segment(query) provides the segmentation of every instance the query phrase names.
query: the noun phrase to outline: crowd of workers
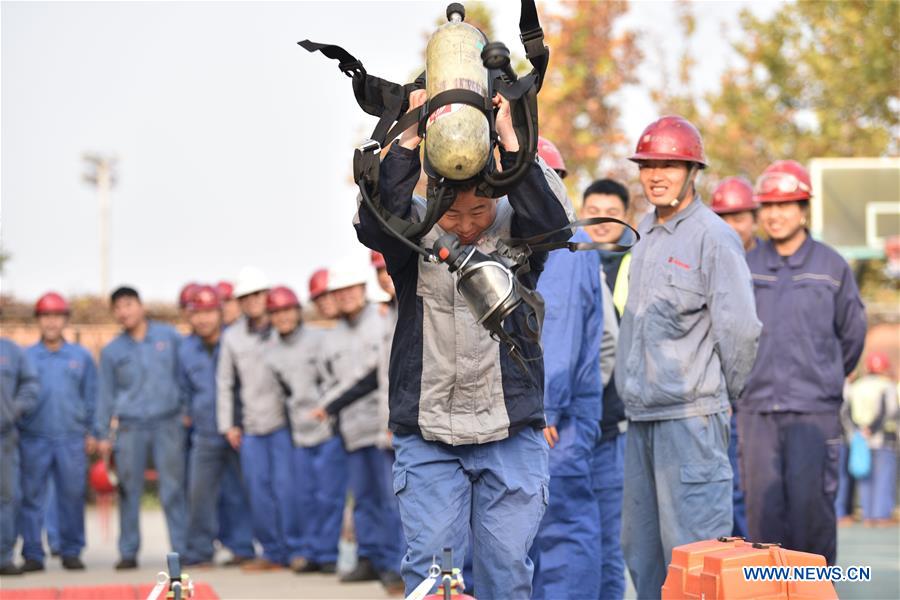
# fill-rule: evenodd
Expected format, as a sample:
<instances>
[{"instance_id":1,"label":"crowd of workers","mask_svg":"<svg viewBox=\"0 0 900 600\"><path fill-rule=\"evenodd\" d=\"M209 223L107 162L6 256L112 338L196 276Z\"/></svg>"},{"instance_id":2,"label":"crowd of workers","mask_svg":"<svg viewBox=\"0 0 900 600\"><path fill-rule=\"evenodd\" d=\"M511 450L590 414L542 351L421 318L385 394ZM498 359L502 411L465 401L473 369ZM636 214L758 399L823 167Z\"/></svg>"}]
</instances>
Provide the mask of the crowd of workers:
<instances>
[{"instance_id":1,"label":"crowd of workers","mask_svg":"<svg viewBox=\"0 0 900 600\"><path fill-rule=\"evenodd\" d=\"M623 598L627 565L639 598L658 597L674 546L734 534L822 555L835 563L837 517L846 514L846 495L838 494L851 437L861 436L871 452L868 471L856 473L863 516L876 523L891 519L896 481L898 396L886 355L869 353L864 377L844 388L863 351L867 319L850 267L836 252L808 235L810 178L800 163L788 160L772 163L755 182L727 177L706 206L693 186L706 161L699 132L681 117L664 117L647 126L633 155L644 195L653 208L636 227L642 238L631 251L534 252L528 277L544 298L546 311L540 343L527 337L526 322L513 311L504 325L529 360L518 362L470 314L445 266L423 261L384 229L363 204L354 220L359 240L370 248L380 290L367 290L368 269L346 263L314 273L308 289L321 321L304 323L297 294L285 286L272 286L260 269L245 267L234 284L186 286L179 300L192 333L182 338L171 326L147 319L137 290L122 286L111 295L112 312L124 331L101 352L98 370L87 350L61 337L70 310L65 299L51 291L34 305L42 340L25 351L2 340L2 575L45 569L43 531L66 569L82 569L86 456L98 455L100 470L115 465L119 496L119 569L136 568L140 539L138 519L148 457L152 455L172 548L190 565L211 565L216 540L231 551L230 563L252 571L291 568L298 573L335 573L346 497L352 497L358 563L341 581L380 580L388 590L412 592L444 546L465 558L466 587L482 598ZM536 163L516 190L497 201L464 189L422 244L429 247L445 232L489 254L503 237L526 237L564 226L576 217L560 180L567 175L562 155L542 138ZM426 202L412 193L421 173L418 132L411 126L387 152L381 165L381 201L401 218L421 217ZM629 217L629 190L619 181L602 179L586 188L578 217ZM614 245L631 234L620 225L605 222L575 231L572 240ZM497 117L502 161L518 147L511 124ZM21 535L23 565L12 560L16 538ZM412 109L425 99L413 91Z\"/></svg>"}]
</instances>

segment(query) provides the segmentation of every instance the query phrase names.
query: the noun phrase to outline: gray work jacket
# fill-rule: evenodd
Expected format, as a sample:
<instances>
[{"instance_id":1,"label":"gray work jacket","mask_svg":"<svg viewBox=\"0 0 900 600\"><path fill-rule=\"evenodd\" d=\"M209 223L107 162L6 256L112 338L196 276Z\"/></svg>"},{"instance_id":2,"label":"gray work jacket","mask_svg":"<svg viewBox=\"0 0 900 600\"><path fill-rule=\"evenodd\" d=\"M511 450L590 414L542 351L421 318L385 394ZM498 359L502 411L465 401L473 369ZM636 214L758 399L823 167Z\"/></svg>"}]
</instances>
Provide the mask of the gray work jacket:
<instances>
[{"instance_id":1,"label":"gray work jacket","mask_svg":"<svg viewBox=\"0 0 900 600\"><path fill-rule=\"evenodd\" d=\"M324 378L320 376L317 356L326 331L302 325L286 336L278 336L277 341L268 347L265 358L268 366L288 396L287 403L293 442L296 446L307 447L316 446L330 439L333 435L331 424L327 422L322 422L310 416L311 411L321 406L322 393L320 385L324 382Z\"/></svg>"},{"instance_id":2,"label":"gray work jacket","mask_svg":"<svg viewBox=\"0 0 900 600\"><path fill-rule=\"evenodd\" d=\"M265 435L286 426L285 402L286 398L284 391L265 361L265 356L269 347L276 342L277 335L270 327L260 332L252 332L245 317L241 317L223 332L217 372L217 416L219 431L224 434L233 426L241 427L245 434L256 435Z\"/></svg>"},{"instance_id":3,"label":"gray work jacket","mask_svg":"<svg viewBox=\"0 0 900 600\"><path fill-rule=\"evenodd\" d=\"M644 218L638 228L642 238L632 252L628 299L621 322L615 371L616 386L630 419L640 421L673 419L712 414L729 409L729 398L739 397L755 359L761 324L757 318L751 277L739 239L730 227L696 197L688 206L664 223L658 223L655 212Z\"/></svg>"}]
</instances>

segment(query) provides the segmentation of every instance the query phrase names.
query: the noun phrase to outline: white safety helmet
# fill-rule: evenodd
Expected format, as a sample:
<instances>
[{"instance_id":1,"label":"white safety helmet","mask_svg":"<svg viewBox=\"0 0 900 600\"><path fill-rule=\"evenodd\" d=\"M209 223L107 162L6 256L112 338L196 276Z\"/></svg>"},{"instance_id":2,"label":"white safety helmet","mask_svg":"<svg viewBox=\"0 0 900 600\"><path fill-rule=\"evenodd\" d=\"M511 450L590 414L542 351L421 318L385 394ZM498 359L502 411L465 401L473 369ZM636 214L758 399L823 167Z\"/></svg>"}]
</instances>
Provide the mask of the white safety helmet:
<instances>
[{"instance_id":1,"label":"white safety helmet","mask_svg":"<svg viewBox=\"0 0 900 600\"><path fill-rule=\"evenodd\" d=\"M262 291L268 290L271 286L269 280L259 267L251 266L245 266L240 271L236 281L234 292L234 296L238 298Z\"/></svg>"},{"instance_id":2,"label":"white safety helmet","mask_svg":"<svg viewBox=\"0 0 900 600\"><path fill-rule=\"evenodd\" d=\"M362 264L361 261L345 259L329 270L328 291L334 291L358 285L365 285L368 281L372 270L370 266Z\"/></svg>"}]
</instances>

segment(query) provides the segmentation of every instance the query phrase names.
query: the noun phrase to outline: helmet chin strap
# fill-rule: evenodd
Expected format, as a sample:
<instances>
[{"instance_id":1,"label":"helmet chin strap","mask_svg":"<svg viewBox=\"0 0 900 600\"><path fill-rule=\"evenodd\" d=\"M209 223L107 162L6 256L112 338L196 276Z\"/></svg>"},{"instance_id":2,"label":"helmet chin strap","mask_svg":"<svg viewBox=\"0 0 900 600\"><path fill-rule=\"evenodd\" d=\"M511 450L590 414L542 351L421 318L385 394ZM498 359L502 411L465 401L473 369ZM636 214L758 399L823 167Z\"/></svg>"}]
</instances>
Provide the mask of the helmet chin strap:
<instances>
[{"instance_id":1,"label":"helmet chin strap","mask_svg":"<svg viewBox=\"0 0 900 600\"><path fill-rule=\"evenodd\" d=\"M677 196L668 206L675 208L683 201L689 187L693 182L696 176L698 169L698 163L691 162L690 165L687 176Z\"/></svg>"}]
</instances>

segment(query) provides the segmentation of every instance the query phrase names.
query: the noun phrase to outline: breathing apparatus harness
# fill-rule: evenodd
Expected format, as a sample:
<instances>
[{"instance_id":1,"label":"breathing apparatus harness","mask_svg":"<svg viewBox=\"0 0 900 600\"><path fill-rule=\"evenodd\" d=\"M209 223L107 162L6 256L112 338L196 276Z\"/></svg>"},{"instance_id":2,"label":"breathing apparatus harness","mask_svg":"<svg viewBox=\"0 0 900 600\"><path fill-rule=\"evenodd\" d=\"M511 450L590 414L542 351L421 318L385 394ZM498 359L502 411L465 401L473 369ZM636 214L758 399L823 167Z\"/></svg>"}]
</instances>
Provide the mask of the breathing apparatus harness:
<instances>
[{"instance_id":1,"label":"breathing apparatus harness","mask_svg":"<svg viewBox=\"0 0 900 600\"><path fill-rule=\"evenodd\" d=\"M380 118L368 140L354 150L353 175L363 202L385 231L431 263L445 263L457 277L457 288L477 321L489 331L492 338L505 345L527 374L524 358L515 339L503 328L503 320L524 302L530 309L526 321L529 338L538 343L544 310L541 296L522 282L522 277L530 271L529 258L532 253L564 248L573 251L595 249L624 252L634 245L602 244L587 242L546 242L548 238L564 231L574 232L577 227L612 222L626 226L635 233L635 244L640 237L631 226L616 219L606 217L586 219L528 238L507 239L499 241L495 252L487 255L472 245L461 245L454 234L445 234L429 249L419 245L421 238L429 232L454 202L457 190L474 188L477 196L495 198L506 195L520 183L535 160L538 141L537 94L541 87L549 60L549 49L545 46L534 0L522 0L519 26L521 39L533 71L520 78L511 67L509 49L501 42L487 42L479 56L488 73L486 94L459 86L437 93L416 110L409 110L409 96L412 91L426 87L425 72L403 86L368 74L361 61L339 46L305 40L297 43L309 52L319 51L328 58L339 61L339 68L351 81L357 102L365 112ZM426 145L423 167L429 178L425 215L418 221L406 220L395 215L382 204L379 195L379 173L382 151L411 126L418 125L418 137L425 138L429 123L439 111L456 105L474 107L483 113L490 127L490 148L485 166L474 176L459 180L440 175L431 166ZM498 170L494 156L498 141L493 100L497 92L509 101L512 125L520 145L510 169ZM454 3L447 7L448 23L461 23L466 15L462 4Z\"/></svg>"},{"instance_id":2,"label":"breathing apparatus harness","mask_svg":"<svg viewBox=\"0 0 900 600\"><path fill-rule=\"evenodd\" d=\"M297 43L309 52L319 51L327 57L339 61L339 69L351 79L356 99L363 111L380 118L369 139L354 150L353 177L367 206L387 227L388 233L408 241L418 240L430 230L455 200L455 190L475 187L476 194L483 197L497 198L505 195L519 183L535 159L538 137L537 98L549 60L549 49L545 46L534 0L522 0L519 27L527 58L534 68L529 74L520 78L511 67L509 49L501 42L487 42L481 53L481 59L488 72L488 90L485 94L459 87L445 90L428 99L419 109L408 112L410 91L425 88L425 73L420 74L413 82L401 85L368 74L361 61L339 46L305 40ZM417 124L419 136L424 138L427 122L441 109L459 104L473 107L483 112L490 126L491 134L489 158L482 171L472 177L460 181L441 176L430 167L426 151L425 169L430 181L426 213L420 222L412 222L395 216L380 203L378 181L381 151L412 125ZM515 153L515 163L510 169L498 172L494 159L497 137L494 127L495 110L491 101L497 92L509 100L511 120L521 148ZM454 3L447 7L448 22L463 22L465 15L462 4ZM413 243L414 250L428 259L431 253Z\"/></svg>"}]
</instances>

